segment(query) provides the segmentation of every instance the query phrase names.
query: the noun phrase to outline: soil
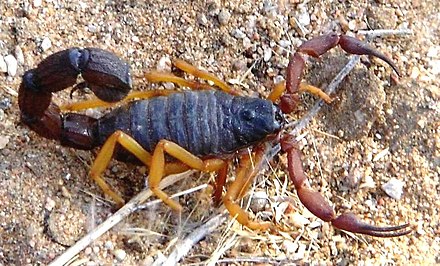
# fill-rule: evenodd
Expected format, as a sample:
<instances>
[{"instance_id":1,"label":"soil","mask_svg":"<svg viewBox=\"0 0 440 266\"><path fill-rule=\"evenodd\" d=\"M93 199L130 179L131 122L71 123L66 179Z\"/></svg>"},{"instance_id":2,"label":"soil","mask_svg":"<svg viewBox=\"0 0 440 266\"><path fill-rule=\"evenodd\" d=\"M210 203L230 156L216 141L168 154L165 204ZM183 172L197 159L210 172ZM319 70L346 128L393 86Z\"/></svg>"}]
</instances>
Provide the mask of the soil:
<instances>
[{"instance_id":1,"label":"soil","mask_svg":"<svg viewBox=\"0 0 440 266\"><path fill-rule=\"evenodd\" d=\"M134 79L134 90L143 90L160 87L146 82L141 75L151 69L169 69L169 58L181 58L216 75L247 95L266 97L274 83L284 77L289 55L304 41L331 31L366 38L358 31L371 29L412 30L409 35L395 33L372 39L370 44L391 58L401 72L399 79L389 66L380 60L364 57L332 96L335 100L321 109L319 113L301 133L300 147L303 153L303 163L311 185L333 203L337 213L353 212L369 223L384 225L410 224L413 231L405 236L386 239L353 235L337 230L310 214L299 201L291 184L286 184L286 158L281 152L258 178L252 193L271 199L269 204L254 199L251 205L257 219L271 219L284 206L283 219L291 225L290 230L281 234L251 231L229 220L192 248L180 264L222 263L227 264L367 264L440 264L439 183L440 161L440 40L440 5L438 1L189 1L83 1L47 0L19 1L5 0L0 3L0 56L12 55L18 62L16 69L10 62L0 73L0 222L0 265L46 265L115 211L114 206L87 175L97 151L79 151L40 137L19 121L18 90L22 75L50 54L71 47L97 47L111 51L130 63ZM210 200L211 188L179 197L184 209L180 217L163 204L133 214L81 252L74 260L74 265L148 265L169 254L175 243L219 211ZM106 180L128 200L144 188L145 168L113 161L105 174ZM318 60L310 60L304 79L309 83L324 89L351 57L339 49L334 49ZM205 183L214 184L210 175L198 174L167 189L170 194ZM303 93L301 104L289 120L300 119L318 99ZM69 98L69 89L54 97L59 104L89 98L90 94L79 91ZM381 187L391 180L395 184L403 184L402 197L391 198Z\"/></svg>"}]
</instances>

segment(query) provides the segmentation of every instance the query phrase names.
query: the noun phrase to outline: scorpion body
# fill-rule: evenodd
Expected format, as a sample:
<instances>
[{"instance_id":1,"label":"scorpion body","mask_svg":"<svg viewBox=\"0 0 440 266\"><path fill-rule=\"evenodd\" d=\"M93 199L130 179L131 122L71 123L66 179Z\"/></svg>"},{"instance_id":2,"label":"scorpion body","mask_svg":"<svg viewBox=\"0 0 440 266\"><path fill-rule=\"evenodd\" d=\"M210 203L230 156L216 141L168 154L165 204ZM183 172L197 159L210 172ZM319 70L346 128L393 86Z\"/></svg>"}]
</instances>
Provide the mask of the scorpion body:
<instances>
[{"instance_id":1,"label":"scorpion body","mask_svg":"<svg viewBox=\"0 0 440 266\"><path fill-rule=\"evenodd\" d=\"M410 233L409 224L386 227L374 226L363 222L351 212L337 215L324 197L310 187L301 162L301 155L294 136L282 132L285 121L284 114L294 110L299 100L298 93L305 90L314 93L331 102L330 97L317 88L301 83L306 60L309 56L318 57L338 45L348 53L375 56L385 61L399 74L396 65L386 56L353 37L332 33L316 37L303 43L291 57L286 72L286 83L276 86L267 100L240 96L221 80L180 60L173 61L176 67L191 75L213 82L221 91L208 90L188 91L183 92L156 90L138 100L116 108L99 119L76 113L62 113L59 107L52 102L52 93L71 87L89 87L100 100L107 102L116 102L134 95L127 95L132 86L129 65L113 53L96 48L73 48L61 51L47 57L36 68L25 72L19 91L19 104L22 122L43 137L60 141L61 145L88 150L102 146L90 171L90 175L107 195L120 205L124 203L123 199L112 190L101 176L108 165L116 150L117 159L124 159L124 151L136 157L138 161L149 167L148 185L154 194L175 210L182 210L181 205L169 197L159 186L162 177L167 174L181 172L191 168L207 172L217 172L215 198L220 199L231 159L235 154L241 160L236 170L236 176L223 197L223 202L230 213L242 224L252 229L278 229L268 222L262 223L251 221L246 213L237 203L258 171L251 167L263 161L265 155L262 143L275 136L287 158L287 171L301 201L313 214L337 228L351 232L381 237L394 237ZM151 82L171 82L195 89L207 89L206 84L191 82L168 73L149 72L145 77ZM240 154L235 152L248 146L252 152ZM76 85L78 74L85 80ZM97 107L89 102L81 107ZM174 158L177 162L165 158ZM122 150L114 148L123 146Z\"/></svg>"},{"instance_id":2,"label":"scorpion body","mask_svg":"<svg viewBox=\"0 0 440 266\"><path fill-rule=\"evenodd\" d=\"M153 151L159 141L163 139L169 140L177 144L193 154L202 157L230 154L240 149L261 141L267 137L280 131L283 123L283 116L278 107L268 100L247 97L235 96L219 91L187 91L180 93L175 93L168 96L161 96L150 99L136 101L117 109L97 120L95 128L96 145L101 146L115 130L120 130L130 135L147 151Z\"/></svg>"}]
</instances>

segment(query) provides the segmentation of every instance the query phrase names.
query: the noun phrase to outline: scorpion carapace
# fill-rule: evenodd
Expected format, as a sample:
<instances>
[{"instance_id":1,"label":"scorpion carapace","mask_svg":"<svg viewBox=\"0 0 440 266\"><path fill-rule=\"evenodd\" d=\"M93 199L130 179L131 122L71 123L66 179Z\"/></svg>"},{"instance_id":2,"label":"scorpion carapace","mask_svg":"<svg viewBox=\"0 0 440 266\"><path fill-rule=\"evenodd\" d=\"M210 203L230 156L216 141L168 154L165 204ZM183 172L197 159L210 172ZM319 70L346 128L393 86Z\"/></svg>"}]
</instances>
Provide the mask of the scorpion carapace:
<instances>
[{"instance_id":1,"label":"scorpion carapace","mask_svg":"<svg viewBox=\"0 0 440 266\"><path fill-rule=\"evenodd\" d=\"M376 227L361 222L355 215L348 213L337 216L328 202L319 193L312 190L308 184L300 159L301 155L293 136L282 132L285 120L283 113L291 112L297 104L299 91L309 91L331 103L331 98L317 88L301 82L307 56L318 57L337 45L349 53L375 56L385 60L397 73L397 68L390 59L355 38L331 34L317 37L302 44L292 56L287 69L286 83L277 84L267 100L243 96L216 77L180 60L174 60L174 65L185 72L199 78L212 81L221 91L212 90L211 86L177 77L170 73L152 72L145 74L149 82L171 82L194 89L194 91L155 90L127 94L132 86L128 64L110 52L95 48L74 48L58 52L46 58L36 68L25 72L19 91L19 103L22 121L41 136L60 141L62 145L83 149L91 149L102 146L90 171L91 178L119 205L123 204L123 199L109 187L101 176L111 159L117 146L132 154L142 163L149 167L149 186L153 193L175 210L181 210L181 206L158 187L163 175L194 169L207 172L217 172L217 182L214 197L220 198L231 158L238 155L240 162L236 170L236 176L222 199L229 212L242 224L252 229L262 230L279 228L268 222L255 222L250 220L246 212L236 203L241 198L258 170L251 167L252 163L257 164L264 159L263 143L268 139L279 140L283 151L287 153L287 170L301 201L313 214L327 222L331 222L334 227L352 232L381 237L401 236L409 233L408 224L390 227ZM74 110L100 106L108 106L107 102L140 98L110 112L98 119L75 113L61 113L59 107L50 101L53 93L74 85L78 87L89 87L101 101L97 100L71 105L63 109ZM236 153L247 146L253 148L251 153ZM75 85L79 74L85 79L82 83ZM166 160L166 155L177 160ZM279 107L273 102L279 102Z\"/></svg>"}]
</instances>

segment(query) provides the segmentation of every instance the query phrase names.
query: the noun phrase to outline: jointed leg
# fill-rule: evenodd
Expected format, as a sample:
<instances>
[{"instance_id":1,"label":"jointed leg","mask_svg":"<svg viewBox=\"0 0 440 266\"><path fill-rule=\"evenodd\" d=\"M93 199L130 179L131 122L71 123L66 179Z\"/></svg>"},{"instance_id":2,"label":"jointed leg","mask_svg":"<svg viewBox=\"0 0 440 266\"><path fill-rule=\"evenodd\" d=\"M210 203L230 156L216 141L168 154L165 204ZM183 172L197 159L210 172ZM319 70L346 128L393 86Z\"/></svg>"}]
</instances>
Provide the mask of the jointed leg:
<instances>
[{"instance_id":1,"label":"jointed leg","mask_svg":"<svg viewBox=\"0 0 440 266\"><path fill-rule=\"evenodd\" d=\"M192 89L195 90L201 90L212 89L210 88L212 87L207 84L200 83L195 81L189 80L176 76L173 73L154 71L152 71L145 74L145 78L150 82L154 83L163 82L171 82L183 87L187 87Z\"/></svg>"},{"instance_id":2,"label":"jointed leg","mask_svg":"<svg viewBox=\"0 0 440 266\"><path fill-rule=\"evenodd\" d=\"M213 197L213 201L214 205L219 206L222 200L222 196L223 188L225 184L227 177L229 165L229 162L225 162L224 167L221 168L217 173L214 190Z\"/></svg>"},{"instance_id":3,"label":"jointed leg","mask_svg":"<svg viewBox=\"0 0 440 266\"><path fill-rule=\"evenodd\" d=\"M107 140L101 149L96 158L92 166L90 171L90 175L95 182L100 186L104 193L111 197L116 203L119 207L124 204L124 200L115 192L114 192L101 176L101 175L108 166L113 155L116 144L118 143L122 146L127 150L133 154L142 162L149 167L151 163L151 155L144 149L132 138L128 135L121 131L115 131Z\"/></svg>"},{"instance_id":4,"label":"jointed leg","mask_svg":"<svg viewBox=\"0 0 440 266\"><path fill-rule=\"evenodd\" d=\"M152 167L153 156L147 151L129 135L121 131L115 131L107 140L99 152L90 170L90 175L95 182L99 185L103 192L112 198L119 207L123 205L124 201L121 196L114 192L101 176L102 174L109 164L114 152L116 145L119 144L124 148L131 153L145 165L150 168L150 176L158 173L158 166ZM160 164L159 171L166 175L180 173L188 170L192 167L201 170L210 171L215 171L222 166L223 161L217 159L204 161L200 164L199 159L191 154L190 154L189 158L186 158L187 152L172 142L170 155L176 155L175 157L185 163L177 162L172 162L164 164ZM155 180L153 177L153 184L149 186L156 186ZM156 185L159 186L160 178ZM154 161L157 162L157 157ZM179 148L175 148L176 145Z\"/></svg>"},{"instance_id":5,"label":"jointed leg","mask_svg":"<svg viewBox=\"0 0 440 266\"><path fill-rule=\"evenodd\" d=\"M147 80L154 83L163 82L171 82L177 84L181 86L188 87L194 90L208 89L212 89L212 86L194 81L188 80L178 77L171 73L155 71L150 72L145 74ZM173 64L178 68L187 73L199 78L206 80L211 81L218 87L222 90L226 92L235 95L240 94L234 90L226 84L226 83L215 76L205 71L203 71L182 60L177 59L173 60Z\"/></svg>"},{"instance_id":6,"label":"jointed leg","mask_svg":"<svg viewBox=\"0 0 440 266\"><path fill-rule=\"evenodd\" d=\"M182 70L187 73L199 78L211 81L217 86L224 91L234 95L238 95L238 93L226 84L226 83L215 76L205 71L199 69L184 61L179 59L175 59L174 61L173 59L173 64L178 68Z\"/></svg>"},{"instance_id":7,"label":"jointed leg","mask_svg":"<svg viewBox=\"0 0 440 266\"><path fill-rule=\"evenodd\" d=\"M78 102L67 104L60 107L61 111L78 111L90 108L95 108L102 107L104 108L114 106L118 104L126 103L134 99L146 99L159 96L166 96L178 92L174 90L150 90L148 91L137 91L129 93L124 99L118 102L112 103L103 101L97 98L89 100Z\"/></svg>"},{"instance_id":8,"label":"jointed leg","mask_svg":"<svg viewBox=\"0 0 440 266\"><path fill-rule=\"evenodd\" d=\"M327 103L329 104L333 101L330 96L317 87L314 86L303 82L300 82L299 92L308 92L322 99ZM268 99L272 101L272 102L276 102L283 94L286 90L286 85L285 80L281 82L277 83L270 94L269 93Z\"/></svg>"},{"instance_id":9,"label":"jointed leg","mask_svg":"<svg viewBox=\"0 0 440 266\"><path fill-rule=\"evenodd\" d=\"M255 222L250 220L247 213L235 202L240 199L244 196L244 193L252 182L254 178L258 171L258 169L253 169L251 165L252 164L250 155L246 155L241 158L239 167L238 167L235 181L229 187L225 196L223 200L225 206L228 210L231 216L235 217L239 223L253 230L260 230L264 231L272 227L272 223L268 222ZM258 165L262 159L264 155L262 151L258 150L255 155L254 160L255 165Z\"/></svg>"},{"instance_id":10,"label":"jointed leg","mask_svg":"<svg viewBox=\"0 0 440 266\"><path fill-rule=\"evenodd\" d=\"M152 157L151 166L149 174L149 186L153 193L173 209L179 212L182 208L179 203L173 200L164 192L159 187L159 183L164 175L165 157L165 152L180 161L187 165L191 168L205 172L213 172L218 171L224 167L225 161L218 159L214 159L202 160L184 149L175 143L167 140L161 140L156 146Z\"/></svg>"}]
</instances>

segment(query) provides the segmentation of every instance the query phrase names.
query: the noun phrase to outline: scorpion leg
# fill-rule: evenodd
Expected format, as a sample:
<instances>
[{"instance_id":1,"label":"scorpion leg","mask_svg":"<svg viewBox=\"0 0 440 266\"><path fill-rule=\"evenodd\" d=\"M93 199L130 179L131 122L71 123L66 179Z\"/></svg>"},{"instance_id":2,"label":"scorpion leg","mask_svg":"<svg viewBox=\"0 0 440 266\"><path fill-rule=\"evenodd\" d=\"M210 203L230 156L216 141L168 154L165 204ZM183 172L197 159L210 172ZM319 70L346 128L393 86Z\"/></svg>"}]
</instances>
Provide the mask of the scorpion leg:
<instances>
[{"instance_id":1,"label":"scorpion leg","mask_svg":"<svg viewBox=\"0 0 440 266\"><path fill-rule=\"evenodd\" d=\"M301 155L293 136L288 135L281 142L282 148L287 154L289 178L293 181L299 198L306 208L316 216L325 221L331 223L334 227L351 232L356 233L379 237L395 237L405 235L411 232L411 229L408 229L409 224L387 227L379 227L368 224L362 221L352 213L345 213L339 216L337 216L330 205L319 192L313 191L309 186L305 175L303 169L301 161Z\"/></svg>"},{"instance_id":2,"label":"scorpion leg","mask_svg":"<svg viewBox=\"0 0 440 266\"><path fill-rule=\"evenodd\" d=\"M176 76L173 73L155 71L151 71L145 74L145 78L150 82L154 83L165 82L169 82L174 83L182 87L186 87L190 88L194 90L202 90L211 89L212 87L207 84L200 83L195 81L187 80L183 78Z\"/></svg>"},{"instance_id":3,"label":"scorpion leg","mask_svg":"<svg viewBox=\"0 0 440 266\"><path fill-rule=\"evenodd\" d=\"M117 143L119 144L134 155L144 164L148 167L151 167L152 155L147 151L135 140L127 134L121 131L116 131L109 137L102 147L95 160L90 170L90 176L100 187L104 193L111 197L116 203L120 207L124 204L124 200L115 192L114 192L101 176L102 174L109 164L114 152ZM164 167L164 171L166 175L180 173L189 169L187 166L178 162L174 162L172 163L167 163Z\"/></svg>"},{"instance_id":4,"label":"scorpion leg","mask_svg":"<svg viewBox=\"0 0 440 266\"><path fill-rule=\"evenodd\" d=\"M243 155L240 160L240 164L237 170L236 178L233 183L229 187L225 196L223 199L223 203L228 210L231 216L235 217L239 223L253 230L259 230L263 231L274 228L271 222L260 222L250 221L248 214L235 202L244 196L245 192L258 172L258 167L252 167L251 155ZM257 150L254 157L254 165L258 165L262 159L264 154L262 150L258 149Z\"/></svg>"},{"instance_id":5,"label":"scorpion leg","mask_svg":"<svg viewBox=\"0 0 440 266\"><path fill-rule=\"evenodd\" d=\"M146 99L159 96L166 96L178 92L175 90L150 90L148 91L139 91L131 92L122 100L118 102L108 102L101 100L98 98L77 102L71 103L64 105L60 106L61 111L77 111L84 110L90 108L106 108L114 106L118 104L126 103L135 99Z\"/></svg>"},{"instance_id":6,"label":"scorpion leg","mask_svg":"<svg viewBox=\"0 0 440 266\"><path fill-rule=\"evenodd\" d=\"M197 68L194 66L184 61L179 59L175 59L174 61L173 59L173 64L178 68L187 73L199 78L206 80L211 81L218 87L225 92L226 92L233 95L239 95L239 93L226 84L226 83L212 74Z\"/></svg>"},{"instance_id":7,"label":"scorpion leg","mask_svg":"<svg viewBox=\"0 0 440 266\"><path fill-rule=\"evenodd\" d=\"M116 131L109 137L102 147L95 160L90 170L90 175L93 180L99 185L103 192L112 198L120 208L124 203L124 199L115 192L114 192L101 176L101 175L107 167L112 157L117 143L133 154L143 163L148 166L151 165L151 155L144 149L131 137L125 133L121 131Z\"/></svg>"},{"instance_id":8,"label":"scorpion leg","mask_svg":"<svg viewBox=\"0 0 440 266\"><path fill-rule=\"evenodd\" d=\"M219 206L222 200L222 196L223 188L225 184L227 177L229 165L229 162L225 162L224 167L220 168L217 174L217 177L216 177L214 190L212 198L213 198L213 201L216 206Z\"/></svg>"},{"instance_id":9,"label":"scorpion leg","mask_svg":"<svg viewBox=\"0 0 440 266\"><path fill-rule=\"evenodd\" d=\"M216 172L223 168L226 162L220 159L211 159L203 160L194 155L175 143L167 140L161 140L156 146L152 156L150 172L148 183L150 188L154 194L173 209L177 211L181 211L181 205L172 199L163 191L159 187L159 183L164 175L165 157L165 152L176 159L194 169L205 172Z\"/></svg>"},{"instance_id":10,"label":"scorpion leg","mask_svg":"<svg viewBox=\"0 0 440 266\"><path fill-rule=\"evenodd\" d=\"M333 100L332 98L319 88L304 82L301 82L299 86L299 92L308 92L322 99L327 103L330 104ZM284 93L286 90L286 85L285 81L283 81L276 84L267 98L271 101L275 102L280 98L281 98Z\"/></svg>"}]
</instances>

